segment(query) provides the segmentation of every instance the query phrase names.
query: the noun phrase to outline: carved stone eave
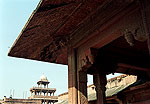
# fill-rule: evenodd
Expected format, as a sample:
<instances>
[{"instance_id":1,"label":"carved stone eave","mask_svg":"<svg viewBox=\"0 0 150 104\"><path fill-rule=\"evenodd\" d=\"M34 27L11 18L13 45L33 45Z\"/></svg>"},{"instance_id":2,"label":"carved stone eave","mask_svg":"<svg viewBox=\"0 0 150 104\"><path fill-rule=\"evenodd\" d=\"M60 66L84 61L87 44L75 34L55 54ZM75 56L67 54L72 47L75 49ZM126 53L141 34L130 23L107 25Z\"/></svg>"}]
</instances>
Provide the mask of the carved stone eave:
<instances>
[{"instance_id":1,"label":"carved stone eave","mask_svg":"<svg viewBox=\"0 0 150 104\"><path fill-rule=\"evenodd\" d=\"M9 56L31 59L36 60L56 63L61 64L68 64L67 59L67 53L68 47L67 45L71 43L74 48L76 48L80 46L85 43L92 38L104 31L105 29L110 27L111 25L115 24L116 21L128 14L129 15L131 11L133 11L139 7L138 3L134 0L113 0L97 1L95 0L91 5L90 1L81 1L83 0L73 1L65 0L66 5L65 5L61 2L56 1L56 2L47 1L43 0L44 4L39 5L39 10L36 10L36 12L31 20L27 25L28 25L25 30L26 31L22 32L20 38L18 39L17 40L16 44L12 47L10 53L9 51ZM110 40L106 39L104 39L102 35L101 42L105 41L108 42L102 45L105 45L120 36L121 36L119 32L121 31L116 31L117 35L114 36L111 34L114 38ZM55 14L56 15L64 16L65 20L61 21L61 18L56 18L60 21L59 24L53 21L54 18L51 18L54 16L51 12ZM95 43L97 44L91 45L95 48L100 48L99 44ZM81 13L83 13L84 17L85 18L82 18L77 15ZM54 5L55 7L56 8L51 8L47 5ZM45 18L46 20L48 16L49 18L48 22L45 22ZM85 8L90 12L85 12L84 9ZM72 22L76 23L74 28ZM55 26L50 26L53 24ZM28 41L27 43L23 41ZM55 12L52 10L56 10ZM66 12L66 16L64 15ZM84 51L87 50L86 48ZM43 17L40 16L42 15ZM112 29L115 30L117 29ZM44 51L47 50L49 51Z\"/></svg>"},{"instance_id":2,"label":"carved stone eave","mask_svg":"<svg viewBox=\"0 0 150 104\"><path fill-rule=\"evenodd\" d=\"M119 1L115 0L111 0L100 6L94 12L89 15L87 19L85 19L83 23L79 26L80 27L69 36L71 36L70 40L75 48L79 46L95 35L94 31L95 32L99 32L104 30L114 23L112 21L115 17L117 20L121 18L132 11L133 11L139 7L139 5L133 0L123 0ZM109 25L108 23L109 20Z\"/></svg>"}]
</instances>

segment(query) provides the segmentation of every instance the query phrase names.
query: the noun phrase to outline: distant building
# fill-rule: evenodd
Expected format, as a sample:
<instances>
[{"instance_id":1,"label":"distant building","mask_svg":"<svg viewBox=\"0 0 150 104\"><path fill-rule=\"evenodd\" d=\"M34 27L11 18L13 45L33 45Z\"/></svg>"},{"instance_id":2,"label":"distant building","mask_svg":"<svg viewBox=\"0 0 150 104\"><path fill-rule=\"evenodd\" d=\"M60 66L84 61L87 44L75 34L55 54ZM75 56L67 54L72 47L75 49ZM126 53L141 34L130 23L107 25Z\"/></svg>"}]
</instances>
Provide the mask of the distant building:
<instances>
[{"instance_id":1,"label":"distant building","mask_svg":"<svg viewBox=\"0 0 150 104\"><path fill-rule=\"evenodd\" d=\"M29 99L15 99L11 97L10 98L6 98L6 96L4 96L4 98L1 102L0 100L0 104L28 104L26 103L31 104L53 104L57 102L58 102L58 97L56 96L54 96L54 94L56 90L56 88L48 88L48 84L50 83L45 75L43 75L39 78L41 79L37 82L38 86L39 87L34 87L30 88L31 96L27 98Z\"/></svg>"},{"instance_id":2,"label":"distant building","mask_svg":"<svg viewBox=\"0 0 150 104\"><path fill-rule=\"evenodd\" d=\"M118 94L127 88L131 85L136 82L137 78L136 76L130 75L124 75L126 74L123 75L109 79L110 80L107 80L106 90L105 95L106 93L106 98L107 104L123 104L120 98L117 98L117 94ZM88 97L88 104L96 104L96 98L97 100L96 95L95 87L92 83L92 85L90 85L87 87ZM56 104L68 104L68 92L58 95L58 103Z\"/></svg>"},{"instance_id":3,"label":"distant building","mask_svg":"<svg viewBox=\"0 0 150 104\"><path fill-rule=\"evenodd\" d=\"M2 104L42 104L42 100L38 99L20 99L12 98L8 98L4 97Z\"/></svg>"},{"instance_id":4,"label":"distant building","mask_svg":"<svg viewBox=\"0 0 150 104\"><path fill-rule=\"evenodd\" d=\"M56 88L48 88L48 84L51 82L48 82L48 80L46 76L43 75L39 78L41 79L37 82L38 86L39 87L36 87L30 88L31 96L27 99L41 99L42 101L42 103L46 104L45 103L49 104L54 103L58 101L58 97L56 96L54 96L54 94L56 90Z\"/></svg>"}]
</instances>

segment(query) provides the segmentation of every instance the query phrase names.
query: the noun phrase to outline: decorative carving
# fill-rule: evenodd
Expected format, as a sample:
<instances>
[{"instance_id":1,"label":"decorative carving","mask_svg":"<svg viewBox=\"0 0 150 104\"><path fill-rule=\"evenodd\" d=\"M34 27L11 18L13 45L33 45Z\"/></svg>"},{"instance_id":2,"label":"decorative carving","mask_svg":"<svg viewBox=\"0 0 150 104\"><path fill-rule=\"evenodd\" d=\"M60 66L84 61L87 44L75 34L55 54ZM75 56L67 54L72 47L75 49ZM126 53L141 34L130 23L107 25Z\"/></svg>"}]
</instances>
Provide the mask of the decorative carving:
<instances>
[{"instance_id":1,"label":"decorative carving","mask_svg":"<svg viewBox=\"0 0 150 104\"><path fill-rule=\"evenodd\" d=\"M43 51L42 49L40 54L41 60L50 61L55 62L57 58L58 55L56 55L57 51L61 49L62 47L62 49L65 48L68 43L69 39L69 37L65 36L61 35L63 36L57 36L53 37L53 39L52 43L51 43L43 48Z\"/></svg>"},{"instance_id":2,"label":"decorative carving","mask_svg":"<svg viewBox=\"0 0 150 104\"><path fill-rule=\"evenodd\" d=\"M135 40L143 42L147 40L147 37L145 33L141 30L139 29L141 28L136 28L138 29L135 29L133 36L134 34L134 38Z\"/></svg>"},{"instance_id":3,"label":"decorative carving","mask_svg":"<svg viewBox=\"0 0 150 104\"><path fill-rule=\"evenodd\" d=\"M86 55L84 59L82 59L84 64L91 64L90 60L89 62L89 57L87 56Z\"/></svg>"},{"instance_id":4,"label":"decorative carving","mask_svg":"<svg viewBox=\"0 0 150 104\"><path fill-rule=\"evenodd\" d=\"M82 65L81 66L82 68L80 69L89 69L87 68L91 67L95 60L95 58L97 55L97 50L95 49L90 49L92 48L88 49L88 50L84 52L84 55L81 59Z\"/></svg>"},{"instance_id":5,"label":"decorative carving","mask_svg":"<svg viewBox=\"0 0 150 104\"><path fill-rule=\"evenodd\" d=\"M136 39L138 41L143 42L147 40L147 36L146 35L140 28L136 28L136 29L132 31L128 29L125 30L124 35L125 40L126 38L127 44L128 42L130 46L133 46Z\"/></svg>"},{"instance_id":6,"label":"decorative carving","mask_svg":"<svg viewBox=\"0 0 150 104\"><path fill-rule=\"evenodd\" d=\"M131 31L129 31L126 29L124 34L125 40L126 38L127 44L128 42L130 46L133 46L134 44L134 37Z\"/></svg>"}]
</instances>

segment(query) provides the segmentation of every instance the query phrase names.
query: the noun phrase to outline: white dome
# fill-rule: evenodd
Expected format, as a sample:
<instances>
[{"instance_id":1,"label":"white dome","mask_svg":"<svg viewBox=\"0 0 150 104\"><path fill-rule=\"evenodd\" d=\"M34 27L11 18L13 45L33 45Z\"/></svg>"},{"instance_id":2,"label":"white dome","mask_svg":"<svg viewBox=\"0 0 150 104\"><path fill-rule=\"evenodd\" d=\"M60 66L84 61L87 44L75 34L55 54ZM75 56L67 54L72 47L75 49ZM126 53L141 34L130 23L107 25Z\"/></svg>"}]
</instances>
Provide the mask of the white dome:
<instances>
[{"instance_id":1,"label":"white dome","mask_svg":"<svg viewBox=\"0 0 150 104\"><path fill-rule=\"evenodd\" d=\"M40 78L40 81L44 81L48 82L48 81L47 77L43 74Z\"/></svg>"}]
</instances>

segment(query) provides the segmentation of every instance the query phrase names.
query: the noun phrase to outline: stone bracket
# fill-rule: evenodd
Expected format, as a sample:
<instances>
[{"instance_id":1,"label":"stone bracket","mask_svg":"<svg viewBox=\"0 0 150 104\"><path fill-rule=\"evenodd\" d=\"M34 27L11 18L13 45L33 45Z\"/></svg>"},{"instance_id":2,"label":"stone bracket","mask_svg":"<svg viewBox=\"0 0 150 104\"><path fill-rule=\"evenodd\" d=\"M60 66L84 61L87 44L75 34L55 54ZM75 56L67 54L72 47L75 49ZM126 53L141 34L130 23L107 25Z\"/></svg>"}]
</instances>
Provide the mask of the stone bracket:
<instances>
[{"instance_id":1,"label":"stone bracket","mask_svg":"<svg viewBox=\"0 0 150 104\"><path fill-rule=\"evenodd\" d=\"M98 52L98 50L93 48L90 48L84 52L84 54L81 59L82 61L81 60L82 63L81 70L87 70L88 69L94 64L96 56L97 56Z\"/></svg>"}]
</instances>

